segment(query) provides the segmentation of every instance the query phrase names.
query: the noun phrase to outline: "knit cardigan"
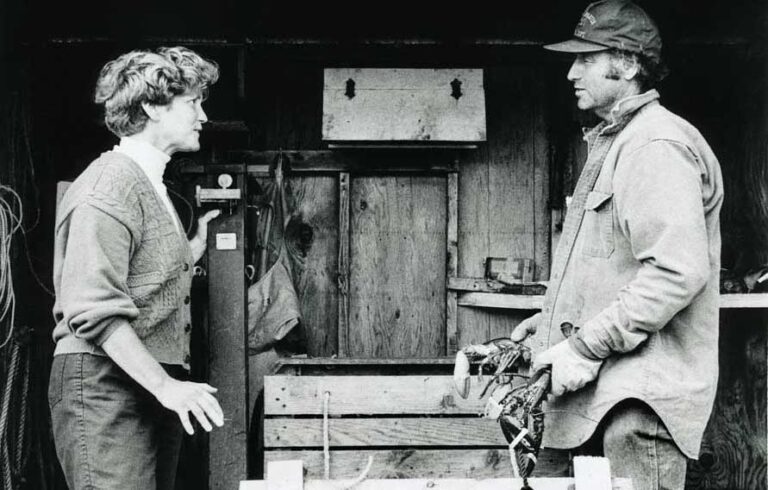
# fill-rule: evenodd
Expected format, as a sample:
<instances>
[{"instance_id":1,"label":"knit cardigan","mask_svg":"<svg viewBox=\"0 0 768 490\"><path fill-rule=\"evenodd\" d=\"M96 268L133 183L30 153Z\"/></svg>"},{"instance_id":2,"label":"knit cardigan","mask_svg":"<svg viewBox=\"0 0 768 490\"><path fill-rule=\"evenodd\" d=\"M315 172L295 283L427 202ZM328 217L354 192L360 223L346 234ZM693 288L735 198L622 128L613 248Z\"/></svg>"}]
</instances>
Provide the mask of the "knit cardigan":
<instances>
[{"instance_id":1,"label":"knit cardigan","mask_svg":"<svg viewBox=\"0 0 768 490\"><path fill-rule=\"evenodd\" d=\"M56 323L52 336L56 344L55 355L80 352L105 355L100 346L118 327L129 324L156 360L162 363L189 366L190 303L193 257L187 238L179 233L174 221L179 217L170 215L143 170L129 157L117 152L106 152L89 165L68 189L57 209L54 255L54 283L56 298L53 312Z\"/></svg>"}]
</instances>

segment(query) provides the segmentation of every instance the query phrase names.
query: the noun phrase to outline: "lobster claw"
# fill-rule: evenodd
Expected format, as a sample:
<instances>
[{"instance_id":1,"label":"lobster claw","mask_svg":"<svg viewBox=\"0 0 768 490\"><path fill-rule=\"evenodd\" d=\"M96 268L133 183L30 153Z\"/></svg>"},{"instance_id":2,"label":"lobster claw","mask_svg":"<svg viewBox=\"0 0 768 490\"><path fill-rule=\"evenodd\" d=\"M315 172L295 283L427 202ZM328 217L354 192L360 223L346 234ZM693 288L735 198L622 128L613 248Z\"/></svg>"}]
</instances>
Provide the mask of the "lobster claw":
<instances>
[{"instance_id":1,"label":"lobster claw","mask_svg":"<svg viewBox=\"0 0 768 490\"><path fill-rule=\"evenodd\" d=\"M463 351L458 351L455 358L453 381L455 389L460 396L465 399L468 397L470 390L470 365L469 360Z\"/></svg>"}]
</instances>

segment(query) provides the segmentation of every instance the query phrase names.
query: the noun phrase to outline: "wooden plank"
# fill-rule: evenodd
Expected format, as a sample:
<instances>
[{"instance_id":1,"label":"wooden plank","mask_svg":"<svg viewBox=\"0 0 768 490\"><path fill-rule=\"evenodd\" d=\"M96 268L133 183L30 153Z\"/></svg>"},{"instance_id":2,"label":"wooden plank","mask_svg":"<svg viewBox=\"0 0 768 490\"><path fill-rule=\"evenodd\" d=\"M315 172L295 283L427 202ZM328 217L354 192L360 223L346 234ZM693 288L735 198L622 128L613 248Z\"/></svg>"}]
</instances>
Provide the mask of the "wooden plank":
<instances>
[{"instance_id":1,"label":"wooden plank","mask_svg":"<svg viewBox=\"0 0 768 490\"><path fill-rule=\"evenodd\" d=\"M535 90L536 78L533 67L516 66L512 67L497 67L488 77L488 86L493 88L496 101L492 110L496 120L495 126L489 130L489 138L495 138L496 144L490 147L489 162L489 192L491 200L489 204L488 215L489 256L535 259L536 231L536 210L534 205L535 187L534 178L535 174L534 145L535 138L534 109L534 97L529 95ZM523 313L511 311L503 314L489 315L489 338L507 336L524 317Z\"/></svg>"},{"instance_id":2,"label":"wooden plank","mask_svg":"<svg viewBox=\"0 0 768 490\"><path fill-rule=\"evenodd\" d=\"M757 293L753 294L724 294L720 295L720 308L768 308L768 293Z\"/></svg>"},{"instance_id":3,"label":"wooden plank","mask_svg":"<svg viewBox=\"0 0 768 490\"><path fill-rule=\"evenodd\" d=\"M550 263L551 259L550 236L550 176L551 161L549 136L547 126L547 106L553 78L548 76L549 72L537 69L534 73L533 108L533 203L533 230L534 234L533 257L535 264L534 280L541 280L549 277Z\"/></svg>"},{"instance_id":4,"label":"wooden plank","mask_svg":"<svg viewBox=\"0 0 768 490\"><path fill-rule=\"evenodd\" d=\"M337 194L338 178L329 176L305 176L293 176L288 182L288 206L291 211L291 218L286 233L294 269L294 281L300 301L302 320L307 342L307 352L310 356L329 357L338 352L338 328L339 302L338 278L339 218L336 199L328 198Z\"/></svg>"},{"instance_id":5,"label":"wooden plank","mask_svg":"<svg viewBox=\"0 0 768 490\"><path fill-rule=\"evenodd\" d=\"M368 418L364 419L334 418L329 420L330 445L334 447L365 446L475 446L490 447L495 446L504 448L508 445L497 421L479 417L467 418L420 418ZM266 448L287 447L323 447L323 419L270 418L264 420L264 443Z\"/></svg>"},{"instance_id":6,"label":"wooden plank","mask_svg":"<svg viewBox=\"0 0 768 490\"><path fill-rule=\"evenodd\" d=\"M286 461L270 461L267 467L267 490L303 490L304 486L303 464L301 460L290 460Z\"/></svg>"},{"instance_id":7,"label":"wooden plank","mask_svg":"<svg viewBox=\"0 0 768 490\"><path fill-rule=\"evenodd\" d=\"M244 234L244 206L242 201L237 204L236 212L230 215L224 214L209 224L207 251L208 267L209 320L210 330L208 352L210 371L209 383L218 389L216 396L228 420L223 427L214 429L209 436L210 447L209 462L209 489L231 489L246 476L249 390L248 381L246 305ZM217 250L217 234L232 233L236 235L236 250ZM237 176L237 185L242 189L244 185L244 176Z\"/></svg>"},{"instance_id":8,"label":"wooden plank","mask_svg":"<svg viewBox=\"0 0 768 490\"><path fill-rule=\"evenodd\" d=\"M443 149L430 148L427 152L423 148L415 149L400 149L394 158L391 150L372 148L365 149L321 150L286 150L282 152L286 168L290 174L307 173L328 173L349 172L366 174L393 173L444 174L457 171L459 162L468 152L459 148ZM267 173L277 157L278 151L231 150L227 154L227 159L234 164L214 166L216 172L241 172L245 163L248 173ZM182 169L182 173L210 173L212 165L189 165Z\"/></svg>"},{"instance_id":9,"label":"wooden plank","mask_svg":"<svg viewBox=\"0 0 768 490\"><path fill-rule=\"evenodd\" d=\"M467 277L455 277L448 280L447 288L451 290L459 291L480 292L531 295L543 295L546 291L547 281L543 281L532 283L508 284L500 282L496 280L479 277L475 278Z\"/></svg>"},{"instance_id":10,"label":"wooden plank","mask_svg":"<svg viewBox=\"0 0 768 490\"><path fill-rule=\"evenodd\" d=\"M471 159L462 163L459 183L458 212L459 223L458 228L459 235L458 252L458 276L463 277L484 277L484 259L488 254L488 210L489 204L488 181L488 147L495 144L492 137L488 142L471 155ZM481 343L489 339L489 315L484 311L459 307L457 313L457 349L469 344ZM488 118L489 130L494 127L495 118ZM491 73L492 68L486 72Z\"/></svg>"},{"instance_id":11,"label":"wooden plank","mask_svg":"<svg viewBox=\"0 0 768 490\"><path fill-rule=\"evenodd\" d=\"M542 308L544 295L527 295L481 292L468 292L459 294L458 302L459 306L510 309L526 309L537 310ZM726 309L753 308L751 309L768 308L768 294L760 293L758 294L725 294L720 296L720 309ZM470 284L458 280L454 285L458 287L475 287ZM476 281L477 289L482 291L483 285L482 281Z\"/></svg>"},{"instance_id":12,"label":"wooden plank","mask_svg":"<svg viewBox=\"0 0 768 490\"><path fill-rule=\"evenodd\" d=\"M352 183L350 195L351 224L350 255L350 311L349 355L360 357L434 357L445 353L445 311L446 229L446 191L444 178L434 177L388 177L357 177Z\"/></svg>"},{"instance_id":13,"label":"wooden plank","mask_svg":"<svg viewBox=\"0 0 768 490\"><path fill-rule=\"evenodd\" d=\"M455 362L453 357L449 357L427 358L420 357L416 358L283 358L279 361L281 366L327 366L331 367L336 366L385 366L436 365L440 366L445 365L451 365Z\"/></svg>"},{"instance_id":14,"label":"wooden plank","mask_svg":"<svg viewBox=\"0 0 768 490\"><path fill-rule=\"evenodd\" d=\"M719 376L715 401L709 423L705 431L698 460L689 462L688 466L686 488L691 490L703 488L765 490L768 476L768 464L766 451L768 436L767 384L768 358L768 310L752 309L733 309L721 311L719 354Z\"/></svg>"},{"instance_id":15,"label":"wooden plank","mask_svg":"<svg viewBox=\"0 0 768 490\"><path fill-rule=\"evenodd\" d=\"M349 233L350 227L350 173L343 172L338 175L338 199L339 205L338 228L338 269L337 276L338 298L338 356L344 357L349 355L349 282L350 276L349 247L350 237Z\"/></svg>"},{"instance_id":16,"label":"wooden plank","mask_svg":"<svg viewBox=\"0 0 768 490\"><path fill-rule=\"evenodd\" d=\"M392 479L388 480L376 479L365 480L355 485L354 490L506 490L522 488L525 482L521 479L508 478L480 479L452 478L448 479ZM573 489L574 479L568 478L529 478L528 485L532 488L539 490L566 490ZM343 480L308 480L303 487L307 490L336 490L347 487L356 481L351 479ZM612 490L632 490L633 488L630 480L625 478L612 478ZM267 490L266 482L260 481L241 482L240 490Z\"/></svg>"},{"instance_id":17,"label":"wooden plank","mask_svg":"<svg viewBox=\"0 0 768 490\"><path fill-rule=\"evenodd\" d=\"M580 456L575 456L573 462L574 468L575 490L611 490L612 486L609 459L602 457Z\"/></svg>"},{"instance_id":18,"label":"wooden plank","mask_svg":"<svg viewBox=\"0 0 768 490\"><path fill-rule=\"evenodd\" d=\"M483 277L484 258L489 256L527 258L544 261L549 245L538 239L541 227L547 221L539 216L547 208L542 187L547 166L542 161L542 149L536 134L539 127L535 105L530 94L536 89L538 69L524 66L506 67L495 66L486 70L485 84L488 98L495 102L488 106L488 143L462 163L459 197L459 277ZM460 295L458 320L459 328L459 347L508 334L526 316L520 313L495 309L478 310L463 308ZM537 263L537 272L542 269Z\"/></svg>"},{"instance_id":19,"label":"wooden plank","mask_svg":"<svg viewBox=\"0 0 768 490\"><path fill-rule=\"evenodd\" d=\"M458 276L458 173L450 173L447 178L447 223L446 227L447 269L446 274L448 282ZM457 293L447 289L446 296L446 354L453 355L458 351L458 342Z\"/></svg>"},{"instance_id":20,"label":"wooden plank","mask_svg":"<svg viewBox=\"0 0 768 490\"><path fill-rule=\"evenodd\" d=\"M329 411L331 415L362 414L480 414L486 403L478 398L482 388L479 383L472 383L468 399L463 399L455 392L452 376L299 376L267 376L265 380L265 415L323 415L323 394L327 391L331 393Z\"/></svg>"},{"instance_id":21,"label":"wooden plank","mask_svg":"<svg viewBox=\"0 0 768 490\"><path fill-rule=\"evenodd\" d=\"M367 477L371 479L396 478L484 478L508 477L513 473L507 449L424 449L356 450L330 450L330 473L332 478L356 478L367 465L369 455L373 457L373 463ZM322 450L279 451L265 451L265 461L272 461L290 459L302 459L308 478L323 478L324 457ZM537 475L566 475L568 470L567 459L549 459L545 457L540 457L535 471Z\"/></svg>"},{"instance_id":22,"label":"wooden plank","mask_svg":"<svg viewBox=\"0 0 768 490\"><path fill-rule=\"evenodd\" d=\"M460 306L465 306L524 310L540 310L542 306L544 296L514 295L490 293L477 293L471 292L460 294L458 301Z\"/></svg>"}]
</instances>

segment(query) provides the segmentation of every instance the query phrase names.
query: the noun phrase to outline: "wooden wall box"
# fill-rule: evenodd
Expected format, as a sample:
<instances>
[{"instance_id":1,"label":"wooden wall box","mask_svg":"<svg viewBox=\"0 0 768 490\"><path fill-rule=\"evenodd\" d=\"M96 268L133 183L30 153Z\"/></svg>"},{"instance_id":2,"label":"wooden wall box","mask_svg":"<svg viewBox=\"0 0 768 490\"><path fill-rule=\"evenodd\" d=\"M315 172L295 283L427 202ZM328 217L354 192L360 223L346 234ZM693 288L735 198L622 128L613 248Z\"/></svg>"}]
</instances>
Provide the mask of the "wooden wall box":
<instances>
[{"instance_id":1,"label":"wooden wall box","mask_svg":"<svg viewBox=\"0 0 768 490\"><path fill-rule=\"evenodd\" d=\"M426 145L435 144L475 144L486 140L485 100L482 69L372 69L334 68L324 70L322 138L329 143L351 144L364 143L409 143Z\"/></svg>"}]
</instances>

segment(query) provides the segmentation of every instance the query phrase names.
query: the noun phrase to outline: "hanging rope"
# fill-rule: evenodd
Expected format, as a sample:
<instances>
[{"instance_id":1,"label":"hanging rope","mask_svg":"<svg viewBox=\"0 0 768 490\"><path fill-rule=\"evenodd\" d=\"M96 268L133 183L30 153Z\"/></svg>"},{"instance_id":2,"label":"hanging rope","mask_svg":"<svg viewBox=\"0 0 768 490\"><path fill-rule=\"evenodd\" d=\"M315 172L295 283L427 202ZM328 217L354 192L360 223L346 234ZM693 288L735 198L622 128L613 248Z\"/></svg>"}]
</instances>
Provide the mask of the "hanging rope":
<instances>
[{"instance_id":1,"label":"hanging rope","mask_svg":"<svg viewBox=\"0 0 768 490\"><path fill-rule=\"evenodd\" d=\"M32 455L40 465L45 461L35 449L41 450L51 444L45 432L47 411L39 407L37 401L44 401L45 397L34 396L30 392L44 392L44 382L30 372L33 353L38 352L30 347L31 329L20 324L17 315L17 300L13 272L17 281L21 277L33 279L47 295L53 296L51 289L42 281L37 273L30 245L31 234L41 222L40 191L34 165L29 126L29 111L24 107L25 95L18 91L10 91L0 105L0 146L3 159L0 170L0 484L3 490L16 490L34 487L44 490L55 469L35 475L25 472ZM23 267L24 256L29 270L22 272L11 267ZM46 363L36 366L36 372L45 371ZM25 213L25 207L32 211Z\"/></svg>"},{"instance_id":2,"label":"hanging rope","mask_svg":"<svg viewBox=\"0 0 768 490\"><path fill-rule=\"evenodd\" d=\"M3 479L3 490L14 490L14 477L18 477L23 466L24 444L24 439L23 435L26 430L26 413L19 413L18 423L10 423L14 413L13 401L15 393L16 381L20 372L19 367L21 363L21 346L16 342L12 342L10 360L8 367L7 378L0 403L0 473ZM26 396L22 391L22 410L26 412Z\"/></svg>"},{"instance_id":3,"label":"hanging rope","mask_svg":"<svg viewBox=\"0 0 768 490\"><path fill-rule=\"evenodd\" d=\"M329 480L330 476L329 426L328 421L329 408L330 392L326 391L324 392L323 413L323 442L324 464L324 479ZM369 455L366 466L357 478L351 482L341 487L341 490L351 490L357 485L366 479L368 474L371 469L374 460L373 455Z\"/></svg>"},{"instance_id":4,"label":"hanging rope","mask_svg":"<svg viewBox=\"0 0 768 490\"><path fill-rule=\"evenodd\" d=\"M4 350L2 358L7 360L5 367L5 377L0 405L0 471L4 490L12 490L18 487L26 461L27 449L26 445L28 400L29 382L29 353L26 344L16 330L16 302L11 265L11 247L14 234L22 229L23 207L21 197L11 188L0 184L0 351Z\"/></svg>"},{"instance_id":5,"label":"hanging rope","mask_svg":"<svg viewBox=\"0 0 768 490\"><path fill-rule=\"evenodd\" d=\"M0 332L4 333L0 345L0 349L4 348L12 337L15 318L15 298L11 268L11 245L13 235L21 228L22 218L22 201L18 194L9 187L0 185ZM2 193L8 193L15 199L15 203L18 210L18 215L14 210L14 203L5 199Z\"/></svg>"},{"instance_id":6,"label":"hanging rope","mask_svg":"<svg viewBox=\"0 0 768 490\"><path fill-rule=\"evenodd\" d=\"M330 479L330 463L329 440L328 413L329 406L330 392L326 391L324 394L323 417L323 442L324 464L324 479L326 480Z\"/></svg>"}]
</instances>

